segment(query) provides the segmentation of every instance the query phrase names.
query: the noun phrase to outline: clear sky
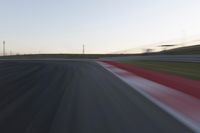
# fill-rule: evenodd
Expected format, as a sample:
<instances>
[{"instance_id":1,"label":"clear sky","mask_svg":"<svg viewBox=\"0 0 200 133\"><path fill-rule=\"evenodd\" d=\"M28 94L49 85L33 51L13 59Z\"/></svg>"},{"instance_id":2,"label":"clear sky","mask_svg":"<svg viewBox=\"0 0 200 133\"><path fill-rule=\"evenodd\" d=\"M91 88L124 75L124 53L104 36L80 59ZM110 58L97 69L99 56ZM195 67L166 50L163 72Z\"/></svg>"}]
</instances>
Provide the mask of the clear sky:
<instances>
[{"instance_id":1,"label":"clear sky","mask_svg":"<svg viewBox=\"0 0 200 133\"><path fill-rule=\"evenodd\" d=\"M2 41L6 39L7 50L10 51L22 53L80 53L82 49L82 44L86 44L86 53L109 53L113 51L117 51L137 47L141 47L152 43L176 38L180 38L183 36L183 32L189 35L200 35L200 0L0 0L0 43L2 46Z\"/></svg>"}]
</instances>

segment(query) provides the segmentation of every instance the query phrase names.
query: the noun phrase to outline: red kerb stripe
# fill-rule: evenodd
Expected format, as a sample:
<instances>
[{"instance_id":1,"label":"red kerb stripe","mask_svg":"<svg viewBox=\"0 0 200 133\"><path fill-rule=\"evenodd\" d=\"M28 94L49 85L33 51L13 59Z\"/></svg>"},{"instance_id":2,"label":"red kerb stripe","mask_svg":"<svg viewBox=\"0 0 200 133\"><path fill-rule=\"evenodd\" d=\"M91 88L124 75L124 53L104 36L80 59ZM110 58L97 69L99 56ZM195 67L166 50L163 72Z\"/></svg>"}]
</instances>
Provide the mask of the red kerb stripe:
<instances>
[{"instance_id":1,"label":"red kerb stripe","mask_svg":"<svg viewBox=\"0 0 200 133\"><path fill-rule=\"evenodd\" d=\"M145 78L151 80L169 87L183 92L191 95L199 99L200 99L200 81L193 80L178 76L169 74L168 73L164 73L151 70L149 70L135 66L124 64L118 62L110 61L102 61L102 62L110 64L122 69L124 69L134 74Z\"/></svg>"}]
</instances>

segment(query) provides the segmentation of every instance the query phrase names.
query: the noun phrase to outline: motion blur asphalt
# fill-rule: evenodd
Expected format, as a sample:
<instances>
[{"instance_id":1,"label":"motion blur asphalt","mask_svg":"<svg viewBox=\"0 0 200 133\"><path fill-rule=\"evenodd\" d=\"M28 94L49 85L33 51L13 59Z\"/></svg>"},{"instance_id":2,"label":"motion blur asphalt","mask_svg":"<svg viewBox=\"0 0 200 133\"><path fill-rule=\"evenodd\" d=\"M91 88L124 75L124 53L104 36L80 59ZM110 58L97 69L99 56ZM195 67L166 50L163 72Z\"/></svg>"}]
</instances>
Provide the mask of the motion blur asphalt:
<instances>
[{"instance_id":1,"label":"motion blur asphalt","mask_svg":"<svg viewBox=\"0 0 200 133\"><path fill-rule=\"evenodd\" d=\"M9 61L4 60L0 62L0 133L135 133L190 133L192 131L145 98L132 88L99 65L94 61L80 60L58 60L60 61L52 60L35 60L29 61L27 60Z\"/></svg>"}]
</instances>

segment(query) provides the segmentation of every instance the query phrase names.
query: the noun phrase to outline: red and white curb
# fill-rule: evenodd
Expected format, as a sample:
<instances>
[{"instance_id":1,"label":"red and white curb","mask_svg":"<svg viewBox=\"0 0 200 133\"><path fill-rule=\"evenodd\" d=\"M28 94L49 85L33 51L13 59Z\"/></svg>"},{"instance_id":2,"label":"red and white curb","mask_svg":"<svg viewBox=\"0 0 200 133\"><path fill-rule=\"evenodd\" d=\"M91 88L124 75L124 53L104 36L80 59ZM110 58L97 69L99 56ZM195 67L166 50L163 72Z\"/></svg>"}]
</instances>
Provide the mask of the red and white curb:
<instances>
[{"instance_id":1,"label":"red and white curb","mask_svg":"<svg viewBox=\"0 0 200 133\"><path fill-rule=\"evenodd\" d=\"M191 129L195 132L200 133L200 100L192 96L176 90L157 83L143 78L135 75L125 70L121 69L118 68L112 65L102 62L98 61L99 64L119 78L147 98L155 104L164 110Z\"/></svg>"}]
</instances>

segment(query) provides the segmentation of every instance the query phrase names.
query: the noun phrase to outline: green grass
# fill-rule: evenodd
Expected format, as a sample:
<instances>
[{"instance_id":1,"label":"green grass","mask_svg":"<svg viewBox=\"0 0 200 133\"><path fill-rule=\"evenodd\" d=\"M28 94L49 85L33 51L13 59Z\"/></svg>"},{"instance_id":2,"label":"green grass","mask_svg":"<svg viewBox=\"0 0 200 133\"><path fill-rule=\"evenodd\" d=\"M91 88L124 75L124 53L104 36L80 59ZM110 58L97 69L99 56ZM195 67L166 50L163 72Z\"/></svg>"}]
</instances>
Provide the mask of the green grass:
<instances>
[{"instance_id":1,"label":"green grass","mask_svg":"<svg viewBox=\"0 0 200 133\"><path fill-rule=\"evenodd\" d=\"M161 61L123 61L123 63L130 64L130 65L134 65L145 68L149 69L154 70L165 72L166 72L177 75L182 76L193 79L198 80L200 80L200 63L195 63L181 62L177 62Z\"/></svg>"}]
</instances>

